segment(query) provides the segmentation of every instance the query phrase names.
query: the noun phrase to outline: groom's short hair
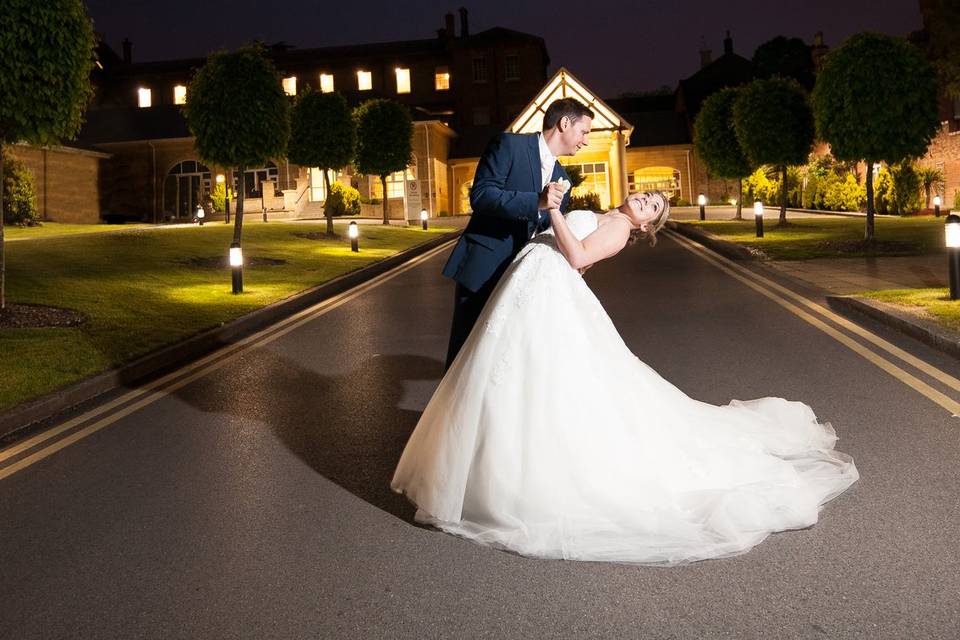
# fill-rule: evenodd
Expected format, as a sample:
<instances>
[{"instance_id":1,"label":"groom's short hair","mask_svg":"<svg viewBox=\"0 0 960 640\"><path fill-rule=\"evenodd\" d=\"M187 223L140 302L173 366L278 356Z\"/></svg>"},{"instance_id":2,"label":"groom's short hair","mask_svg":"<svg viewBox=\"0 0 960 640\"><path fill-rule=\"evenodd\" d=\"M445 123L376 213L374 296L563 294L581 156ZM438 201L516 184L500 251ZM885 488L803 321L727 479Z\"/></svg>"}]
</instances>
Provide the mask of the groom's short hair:
<instances>
[{"instance_id":1,"label":"groom's short hair","mask_svg":"<svg viewBox=\"0 0 960 640\"><path fill-rule=\"evenodd\" d=\"M586 116L592 119L594 115L593 111L577 100L573 98L564 98L553 101L548 107L545 113L543 121L543 130L546 131L555 127L563 117L568 117L571 121L575 121L581 117Z\"/></svg>"}]
</instances>

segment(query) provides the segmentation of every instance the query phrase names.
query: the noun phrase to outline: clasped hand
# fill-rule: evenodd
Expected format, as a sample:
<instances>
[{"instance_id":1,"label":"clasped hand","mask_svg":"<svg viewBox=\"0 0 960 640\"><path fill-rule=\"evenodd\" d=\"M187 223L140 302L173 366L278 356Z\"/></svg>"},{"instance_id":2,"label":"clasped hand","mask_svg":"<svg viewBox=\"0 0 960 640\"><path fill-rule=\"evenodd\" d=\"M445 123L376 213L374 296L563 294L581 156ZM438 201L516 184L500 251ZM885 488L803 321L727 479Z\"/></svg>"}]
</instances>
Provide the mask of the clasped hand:
<instances>
[{"instance_id":1,"label":"clasped hand","mask_svg":"<svg viewBox=\"0 0 960 640\"><path fill-rule=\"evenodd\" d=\"M546 185L540 195L538 206L540 210L555 209L559 209L565 192L562 186L556 182L551 182Z\"/></svg>"}]
</instances>

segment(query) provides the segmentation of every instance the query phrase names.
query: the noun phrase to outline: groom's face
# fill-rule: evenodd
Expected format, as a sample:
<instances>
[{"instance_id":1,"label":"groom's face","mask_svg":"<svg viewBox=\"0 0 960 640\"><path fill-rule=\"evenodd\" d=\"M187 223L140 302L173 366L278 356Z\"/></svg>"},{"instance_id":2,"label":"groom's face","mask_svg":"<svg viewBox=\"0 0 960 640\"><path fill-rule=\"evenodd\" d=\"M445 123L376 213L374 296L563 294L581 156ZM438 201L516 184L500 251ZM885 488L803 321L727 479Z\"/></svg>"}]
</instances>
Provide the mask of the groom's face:
<instances>
[{"instance_id":1,"label":"groom's face","mask_svg":"<svg viewBox=\"0 0 960 640\"><path fill-rule=\"evenodd\" d=\"M574 155L583 147L587 146L592 123L592 119L586 116L582 116L573 121L565 115L558 124L560 130L561 154L566 155Z\"/></svg>"}]
</instances>

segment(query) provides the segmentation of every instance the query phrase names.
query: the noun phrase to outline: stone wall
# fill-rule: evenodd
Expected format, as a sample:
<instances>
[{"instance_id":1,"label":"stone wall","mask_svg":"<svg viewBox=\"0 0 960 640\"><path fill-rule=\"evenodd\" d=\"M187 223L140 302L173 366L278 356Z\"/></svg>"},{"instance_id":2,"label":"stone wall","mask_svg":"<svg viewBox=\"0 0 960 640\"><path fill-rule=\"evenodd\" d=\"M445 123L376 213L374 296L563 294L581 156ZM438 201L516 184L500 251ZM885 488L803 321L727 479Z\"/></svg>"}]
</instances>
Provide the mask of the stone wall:
<instances>
[{"instance_id":1,"label":"stone wall","mask_svg":"<svg viewBox=\"0 0 960 640\"><path fill-rule=\"evenodd\" d=\"M14 157L24 164L33 177L38 209L43 220L70 223L99 223L101 214L98 185L100 170L100 162L107 158L106 154L67 147L39 147L18 144L8 147Z\"/></svg>"},{"instance_id":2,"label":"stone wall","mask_svg":"<svg viewBox=\"0 0 960 640\"><path fill-rule=\"evenodd\" d=\"M945 181L943 195L943 206L960 210L960 197L954 198L955 193L960 189L960 131L951 132L946 124L941 129L928 147L926 155L916 163L921 166L937 168L943 170Z\"/></svg>"}]
</instances>

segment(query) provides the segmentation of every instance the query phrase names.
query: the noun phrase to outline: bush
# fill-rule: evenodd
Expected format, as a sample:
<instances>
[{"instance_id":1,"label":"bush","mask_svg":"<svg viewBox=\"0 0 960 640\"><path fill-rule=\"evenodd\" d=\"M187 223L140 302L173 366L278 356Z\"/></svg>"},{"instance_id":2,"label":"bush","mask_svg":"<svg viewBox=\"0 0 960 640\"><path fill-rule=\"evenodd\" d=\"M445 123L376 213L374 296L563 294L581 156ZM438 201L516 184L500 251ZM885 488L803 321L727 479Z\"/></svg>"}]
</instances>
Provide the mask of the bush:
<instances>
[{"instance_id":1,"label":"bush","mask_svg":"<svg viewBox=\"0 0 960 640\"><path fill-rule=\"evenodd\" d=\"M591 191L581 195L571 195L568 210L580 210L601 211L602 209L599 194Z\"/></svg>"},{"instance_id":2,"label":"bush","mask_svg":"<svg viewBox=\"0 0 960 640\"><path fill-rule=\"evenodd\" d=\"M892 190L889 196L888 204L891 213L902 215L915 213L922 208L922 199L921 180L920 176L910 161L904 161L890 166L890 174L892 182Z\"/></svg>"},{"instance_id":3,"label":"bush","mask_svg":"<svg viewBox=\"0 0 960 640\"><path fill-rule=\"evenodd\" d=\"M960 189L956 189L954 193L953 199L953 203L952 208L955 209L960 210Z\"/></svg>"},{"instance_id":4,"label":"bush","mask_svg":"<svg viewBox=\"0 0 960 640\"><path fill-rule=\"evenodd\" d=\"M890 203L893 198L893 182L889 171L885 167L880 169L874 181L874 206L876 213L882 214L886 214L890 212Z\"/></svg>"},{"instance_id":5,"label":"bush","mask_svg":"<svg viewBox=\"0 0 960 640\"><path fill-rule=\"evenodd\" d=\"M860 185L855 176L849 173L843 178L836 176L835 180L830 180L824 195L824 205L826 209L840 211L859 211L861 206L865 204L866 198L865 186Z\"/></svg>"},{"instance_id":6,"label":"bush","mask_svg":"<svg viewBox=\"0 0 960 640\"><path fill-rule=\"evenodd\" d=\"M23 164L4 151L2 158L3 164L3 186L2 190L3 206L3 224L22 226L35 226L39 224L39 212L37 208L32 176Z\"/></svg>"},{"instance_id":7,"label":"bush","mask_svg":"<svg viewBox=\"0 0 960 640\"><path fill-rule=\"evenodd\" d=\"M344 185L338 182L333 182L330 186L330 190L325 205L325 213L328 207L333 217L359 215L361 210L361 198L358 190L352 187Z\"/></svg>"}]
</instances>

